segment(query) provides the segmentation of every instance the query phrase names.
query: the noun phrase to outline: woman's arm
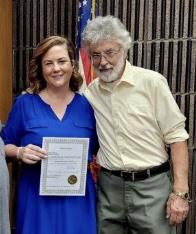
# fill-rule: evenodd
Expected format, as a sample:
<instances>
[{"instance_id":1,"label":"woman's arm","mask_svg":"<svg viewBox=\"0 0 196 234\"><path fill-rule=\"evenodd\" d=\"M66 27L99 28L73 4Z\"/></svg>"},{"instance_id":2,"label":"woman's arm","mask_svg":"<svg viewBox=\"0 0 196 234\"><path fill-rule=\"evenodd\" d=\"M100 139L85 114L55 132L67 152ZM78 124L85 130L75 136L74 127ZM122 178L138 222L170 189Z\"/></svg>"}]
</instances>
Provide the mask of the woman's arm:
<instances>
[{"instance_id":1,"label":"woman's arm","mask_svg":"<svg viewBox=\"0 0 196 234\"><path fill-rule=\"evenodd\" d=\"M47 158L47 154L46 151L38 146L30 144L24 147L18 147L12 144L9 144L5 145L5 150L6 156L11 158L15 158L24 162L28 164L34 164L43 159Z\"/></svg>"}]
</instances>

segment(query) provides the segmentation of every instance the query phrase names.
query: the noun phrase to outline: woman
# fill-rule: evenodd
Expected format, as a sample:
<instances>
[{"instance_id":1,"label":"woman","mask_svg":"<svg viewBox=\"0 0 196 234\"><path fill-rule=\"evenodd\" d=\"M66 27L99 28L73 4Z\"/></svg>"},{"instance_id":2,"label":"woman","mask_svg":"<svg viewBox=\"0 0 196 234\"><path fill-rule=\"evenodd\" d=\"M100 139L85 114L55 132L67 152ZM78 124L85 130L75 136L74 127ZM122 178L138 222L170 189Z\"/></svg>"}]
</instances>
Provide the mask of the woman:
<instances>
[{"instance_id":1,"label":"woman","mask_svg":"<svg viewBox=\"0 0 196 234\"><path fill-rule=\"evenodd\" d=\"M26 94L19 96L11 112L6 126L2 132L2 136L6 144L5 149L7 157L16 157L22 161L22 170L18 187L17 223L16 221L17 234L96 234L95 189L91 173L87 171L86 191L85 196L75 197L77 196L39 196L40 167L40 161L46 158L47 154L42 148L42 141L43 137L71 137L90 138L88 158L90 163L94 152L97 147L97 141L94 114L87 100L77 92L82 83L82 78L78 72L76 64L73 44L67 39L57 36L53 36L43 40L38 44L33 57L30 63L29 74L30 85Z\"/></svg>"}]
</instances>

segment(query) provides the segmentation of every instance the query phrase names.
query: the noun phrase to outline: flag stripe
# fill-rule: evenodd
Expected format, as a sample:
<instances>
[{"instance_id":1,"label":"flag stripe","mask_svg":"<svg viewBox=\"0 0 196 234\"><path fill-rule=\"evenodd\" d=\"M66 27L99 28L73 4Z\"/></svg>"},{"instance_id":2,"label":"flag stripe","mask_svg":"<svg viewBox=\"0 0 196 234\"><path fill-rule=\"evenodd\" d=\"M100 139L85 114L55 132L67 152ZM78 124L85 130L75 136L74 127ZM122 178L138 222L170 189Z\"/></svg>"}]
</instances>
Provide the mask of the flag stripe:
<instances>
[{"instance_id":1,"label":"flag stripe","mask_svg":"<svg viewBox=\"0 0 196 234\"><path fill-rule=\"evenodd\" d=\"M82 38L82 33L89 20L91 19L91 14L94 15L95 7L95 1L87 0L80 0L79 3L79 7L78 26L77 34L76 45L78 53L79 61L79 70L82 75L83 75L84 81L83 90L84 88L84 86L88 85L92 80L94 78L94 74L90 59L86 51L82 48L81 44Z\"/></svg>"}]
</instances>

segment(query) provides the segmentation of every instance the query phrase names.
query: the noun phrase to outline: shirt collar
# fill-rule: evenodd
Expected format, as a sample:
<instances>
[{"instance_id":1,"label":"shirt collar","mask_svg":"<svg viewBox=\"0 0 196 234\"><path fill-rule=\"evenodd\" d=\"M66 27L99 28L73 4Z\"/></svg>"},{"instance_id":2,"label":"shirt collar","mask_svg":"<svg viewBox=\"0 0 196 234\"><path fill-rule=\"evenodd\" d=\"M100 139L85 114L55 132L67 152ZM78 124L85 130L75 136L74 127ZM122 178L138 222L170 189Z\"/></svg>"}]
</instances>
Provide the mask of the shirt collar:
<instances>
[{"instance_id":1,"label":"shirt collar","mask_svg":"<svg viewBox=\"0 0 196 234\"><path fill-rule=\"evenodd\" d=\"M133 86L135 86L135 82L134 75L133 67L127 59L126 62L125 69L122 76L120 80L120 82L124 82L128 83Z\"/></svg>"},{"instance_id":2,"label":"shirt collar","mask_svg":"<svg viewBox=\"0 0 196 234\"><path fill-rule=\"evenodd\" d=\"M116 86L117 85L124 82L129 84L133 86L135 86L135 83L132 66L128 60L126 60L125 68L121 78L120 80L116 82ZM109 91L115 86L113 83L109 83L103 82L99 77L99 85L100 87Z\"/></svg>"}]
</instances>

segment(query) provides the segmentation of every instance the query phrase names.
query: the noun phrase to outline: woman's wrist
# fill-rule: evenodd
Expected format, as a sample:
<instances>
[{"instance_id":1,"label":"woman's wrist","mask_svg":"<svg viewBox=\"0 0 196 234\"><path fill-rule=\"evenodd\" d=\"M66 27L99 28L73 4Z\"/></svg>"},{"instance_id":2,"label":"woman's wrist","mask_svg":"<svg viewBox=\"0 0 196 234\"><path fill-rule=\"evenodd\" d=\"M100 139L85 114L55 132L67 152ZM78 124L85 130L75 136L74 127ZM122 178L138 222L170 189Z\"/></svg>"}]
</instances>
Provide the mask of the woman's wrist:
<instances>
[{"instance_id":1,"label":"woman's wrist","mask_svg":"<svg viewBox=\"0 0 196 234\"><path fill-rule=\"evenodd\" d=\"M17 150L16 156L17 160L22 160L23 156L23 147L18 147Z\"/></svg>"}]
</instances>

